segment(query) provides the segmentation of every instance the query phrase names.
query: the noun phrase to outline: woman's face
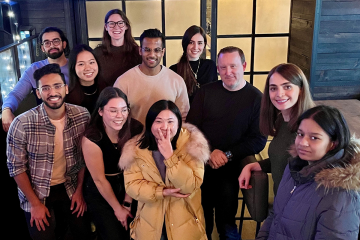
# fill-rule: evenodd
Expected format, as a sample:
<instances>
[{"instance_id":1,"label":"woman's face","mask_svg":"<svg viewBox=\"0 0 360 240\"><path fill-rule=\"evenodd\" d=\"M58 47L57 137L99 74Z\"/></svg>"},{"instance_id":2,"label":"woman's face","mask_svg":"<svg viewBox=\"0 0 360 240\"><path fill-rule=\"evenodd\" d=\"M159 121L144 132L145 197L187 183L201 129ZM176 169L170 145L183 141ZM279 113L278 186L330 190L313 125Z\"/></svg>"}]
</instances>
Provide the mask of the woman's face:
<instances>
[{"instance_id":1,"label":"woman's face","mask_svg":"<svg viewBox=\"0 0 360 240\"><path fill-rule=\"evenodd\" d=\"M294 84L293 84L280 75L280 74L276 72L270 77L269 82L269 93L270 99L273 105L279 110L283 112L289 110L297 103L300 92L300 87Z\"/></svg>"},{"instance_id":2,"label":"woman's face","mask_svg":"<svg viewBox=\"0 0 360 240\"><path fill-rule=\"evenodd\" d=\"M204 49L205 45L203 36L199 33L196 33L191 39L187 47L187 56L189 60L190 61L194 61L198 60Z\"/></svg>"},{"instance_id":3,"label":"woman's face","mask_svg":"<svg viewBox=\"0 0 360 240\"><path fill-rule=\"evenodd\" d=\"M109 102L105 105L103 109L99 109L99 115L102 116L104 125L107 132L108 131L117 131L121 130L128 117L129 113L129 110L126 103L124 99L117 97L118 98L113 98L109 100Z\"/></svg>"},{"instance_id":4,"label":"woman's face","mask_svg":"<svg viewBox=\"0 0 360 240\"><path fill-rule=\"evenodd\" d=\"M160 139L160 135L161 133L165 139L167 136L167 131L169 128L170 132L170 139L171 139L175 136L178 129L178 120L176 116L172 111L168 110L162 110L158 115L152 125L151 130L152 133L156 139Z\"/></svg>"},{"instance_id":5,"label":"woman's face","mask_svg":"<svg viewBox=\"0 0 360 240\"><path fill-rule=\"evenodd\" d=\"M75 71L79 79L81 85L86 86L90 86L94 84L94 80L98 73L98 65L93 54L87 51L83 51L78 54L76 61L75 67Z\"/></svg>"},{"instance_id":6,"label":"woman's face","mask_svg":"<svg viewBox=\"0 0 360 240\"><path fill-rule=\"evenodd\" d=\"M106 25L105 23L105 28L108 33L110 36L112 41L115 41L123 39L124 37L125 32L128 28L126 24L122 18L119 14L112 14L108 19Z\"/></svg>"},{"instance_id":7,"label":"woman's face","mask_svg":"<svg viewBox=\"0 0 360 240\"><path fill-rule=\"evenodd\" d=\"M303 160L311 161L315 161L319 160L324 157L326 153L332 149L334 145L329 136L313 119L304 119L300 124L297 132L297 136L295 140L295 145L298 156Z\"/></svg>"}]
</instances>

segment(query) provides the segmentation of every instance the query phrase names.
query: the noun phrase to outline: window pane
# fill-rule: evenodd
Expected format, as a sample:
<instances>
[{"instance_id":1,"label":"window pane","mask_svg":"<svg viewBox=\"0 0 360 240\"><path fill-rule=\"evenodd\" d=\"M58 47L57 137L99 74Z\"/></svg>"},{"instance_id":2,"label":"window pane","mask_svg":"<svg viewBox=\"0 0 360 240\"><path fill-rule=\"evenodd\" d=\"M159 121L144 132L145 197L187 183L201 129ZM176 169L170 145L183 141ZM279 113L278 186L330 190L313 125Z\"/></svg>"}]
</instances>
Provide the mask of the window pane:
<instances>
[{"instance_id":1,"label":"window pane","mask_svg":"<svg viewBox=\"0 0 360 240\"><path fill-rule=\"evenodd\" d=\"M112 9L117 9L115 8L122 10L122 6L121 1L87 1L86 4L86 9L88 28L88 37L91 38L101 38L103 33L105 16L108 11Z\"/></svg>"},{"instance_id":2,"label":"window pane","mask_svg":"<svg viewBox=\"0 0 360 240\"><path fill-rule=\"evenodd\" d=\"M256 19L256 33L289 33L290 14L291 0L257 0Z\"/></svg>"},{"instance_id":3,"label":"window pane","mask_svg":"<svg viewBox=\"0 0 360 240\"><path fill-rule=\"evenodd\" d=\"M243 50L245 57L246 63L247 61L247 66L245 71L249 71L250 70L251 54L251 39L249 38L218 38L217 41L217 49L218 53L222 48L229 46L234 46L238 47Z\"/></svg>"},{"instance_id":4,"label":"window pane","mask_svg":"<svg viewBox=\"0 0 360 240\"><path fill-rule=\"evenodd\" d=\"M89 46L94 49L96 48L98 44L101 44L101 41L89 41Z\"/></svg>"},{"instance_id":5,"label":"window pane","mask_svg":"<svg viewBox=\"0 0 360 240\"><path fill-rule=\"evenodd\" d=\"M139 37L144 30L151 28L156 28L161 31L162 27L161 12L161 1L126 1L126 14L131 24L132 32L133 37Z\"/></svg>"},{"instance_id":6,"label":"window pane","mask_svg":"<svg viewBox=\"0 0 360 240\"><path fill-rule=\"evenodd\" d=\"M235 34L250 34L252 30L252 10L253 0L219 0L218 3L218 12L217 33L218 35Z\"/></svg>"},{"instance_id":7,"label":"window pane","mask_svg":"<svg viewBox=\"0 0 360 240\"><path fill-rule=\"evenodd\" d=\"M183 52L181 42L181 40L166 40L166 63L167 67L169 67L174 64L176 64L179 60Z\"/></svg>"},{"instance_id":8,"label":"window pane","mask_svg":"<svg viewBox=\"0 0 360 240\"><path fill-rule=\"evenodd\" d=\"M165 26L166 36L182 36L188 27L192 25L196 25L200 26L200 0L165 0Z\"/></svg>"},{"instance_id":9,"label":"window pane","mask_svg":"<svg viewBox=\"0 0 360 240\"><path fill-rule=\"evenodd\" d=\"M262 93L264 90L267 77L267 75L254 75L253 78L253 86L254 86L260 90Z\"/></svg>"},{"instance_id":10,"label":"window pane","mask_svg":"<svg viewBox=\"0 0 360 240\"><path fill-rule=\"evenodd\" d=\"M267 37L263 38L255 38L255 48L254 71L270 71L274 66L278 64L287 62L288 42L288 37Z\"/></svg>"}]
</instances>

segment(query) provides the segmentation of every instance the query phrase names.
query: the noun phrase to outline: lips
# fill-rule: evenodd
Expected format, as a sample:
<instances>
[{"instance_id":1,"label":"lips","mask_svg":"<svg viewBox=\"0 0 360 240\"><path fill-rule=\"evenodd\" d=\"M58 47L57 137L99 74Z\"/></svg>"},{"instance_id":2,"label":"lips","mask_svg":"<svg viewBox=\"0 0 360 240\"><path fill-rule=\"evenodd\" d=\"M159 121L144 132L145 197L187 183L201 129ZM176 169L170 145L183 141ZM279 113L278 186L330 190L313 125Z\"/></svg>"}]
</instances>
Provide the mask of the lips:
<instances>
[{"instance_id":1,"label":"lips","mask_svg":"<svg viewBox=\"0 0 360 240\"><path fill-rule=\"evenodd\" d=\"M306 150L301 148L297 148L297 151L298 155L305 155L310 153L310 152Z\"/></svg>"},{"instance_id":2,"label":"lips","mask_svg":"<svg viewBox=\"0 0 360 240\"><path fill-rule=\"evenodd\" d=\"M63 98L60 96L50 96L50 97L46 99L50 102L56 102L61 100Z\"/></svg>"},{"instance_id":3,"label":"lips","mask_svg":"<svg viewBox=\"0 0 360 240\"><path fill-rule=\"evenodd\" d=\"M283 104L285 103L290 99L283 99L281 100L277 100L275 101L279 104Z\"/></svg>"}]
</instances>

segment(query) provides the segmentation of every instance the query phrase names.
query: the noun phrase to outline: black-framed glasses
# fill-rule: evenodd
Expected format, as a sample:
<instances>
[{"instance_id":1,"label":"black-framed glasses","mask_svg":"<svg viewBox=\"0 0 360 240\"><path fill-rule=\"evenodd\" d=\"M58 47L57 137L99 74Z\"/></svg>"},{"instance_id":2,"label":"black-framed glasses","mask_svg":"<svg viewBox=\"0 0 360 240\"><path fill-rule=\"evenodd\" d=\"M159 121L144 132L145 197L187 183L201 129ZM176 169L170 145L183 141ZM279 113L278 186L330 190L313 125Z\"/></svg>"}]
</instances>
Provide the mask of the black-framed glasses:
<instances>
[{"instance_id":1,"label":"black-framed glasses","mask_svg":"<svg viewBox=\"0 0 360 240\"><path fill-rule=\"evenodd\" d=\"M59 45L62 41L61 39L57 38L55 39L51 40L53 41L46 40L41 44L46 47L50 47L52 43L55 47L56 46Z\"/></svg>"},{"instance_id":2,"label":"black-framed glasses","mask_svg":"<svg viewBox=\"0 0 360 240\"><path fill-rule=\"evenodd\" d=\"M52 86L43 86L39 88L37 88L40 92L47 93L48 93L52 90L50 89L56 89L54 90L58 91L67 84L62 84L58 83L60 84L55 84Z\"/></svg>"},{"instance_id":3,"label":"black-framed glasses","mask_svg":"<svg viewBox=\"0 0 360 240\"><path fill-rule=\"evenodd\" d=\"M115 21L108 21L107 24L108 27L113 28L117 25L121 28L123 28L125 26L125 22L123 21L113 22Z\"/></svg>"},{"instance_id":4,"label":"black-framed glasses","mask_svg":"<svg viewBox=\"0 0 360 240\"><path fill-rule=\"evenodd\" d=\"M160 48L151 49L146 47L145 47L140 48L146 53L150 54L153 50L155 54L159 54L159 53L163 52L163 48L158 47Z\"/></svg>"}]
</instances>

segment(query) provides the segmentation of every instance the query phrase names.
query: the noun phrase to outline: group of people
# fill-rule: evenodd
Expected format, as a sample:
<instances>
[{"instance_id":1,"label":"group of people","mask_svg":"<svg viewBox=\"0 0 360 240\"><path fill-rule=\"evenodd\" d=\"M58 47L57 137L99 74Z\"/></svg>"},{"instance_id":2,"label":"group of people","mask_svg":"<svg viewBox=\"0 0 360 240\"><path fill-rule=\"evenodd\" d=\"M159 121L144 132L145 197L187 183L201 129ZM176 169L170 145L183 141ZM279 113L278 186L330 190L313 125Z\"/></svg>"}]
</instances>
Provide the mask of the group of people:
<instances>
[{"instance_id":1,"label":"group of people","mask_svg":"<svg viewBox=\"0 0 360 240\"><path fill-rule=\"evenodd\" d=\"M359 141L351 137L346 121L338 110L327 106L314 107L306 77L298 67L292 64L280 64L270 71L263 94L244 80L246 62L243 50L231 46L221 49L218 54L217 65L211 60L200 58L206 47L206 34L200 26L192 26L187 29L182 40L183 53L178 63L168 68L160 64L165 51L163 34L157 29L146 29L140 37L140 47L133 39L129 20L121 10L113 9L105 17L102 44L93 50L83 43L70 50L64 33L59 28L49 27L43 30L39 36L42 51L47 55L47 59L32 64L25 72L14 89L4 101L2 115L3 128L7 132L7 165L18 186L20 205L24 211L30 234L33 239L63 239L69 231L77 239L94 239L90 225L95 225L97 239L152 239L156 240L177 239L210 240L213 231L214 219L220 239L241 239L235 221L238 205L239 188L250 189L249 181L252 171L264 171L273 173L275 200L274 207L259 232L258 239L357 239L360 221ZM39 101L39 105L15 118L13 113L32 88ZM273 136L269 149L269 159L249 164L242 169L241 162L245 157L259 153L264 148L268 135Z\"/></svg>"}]
</instances>

